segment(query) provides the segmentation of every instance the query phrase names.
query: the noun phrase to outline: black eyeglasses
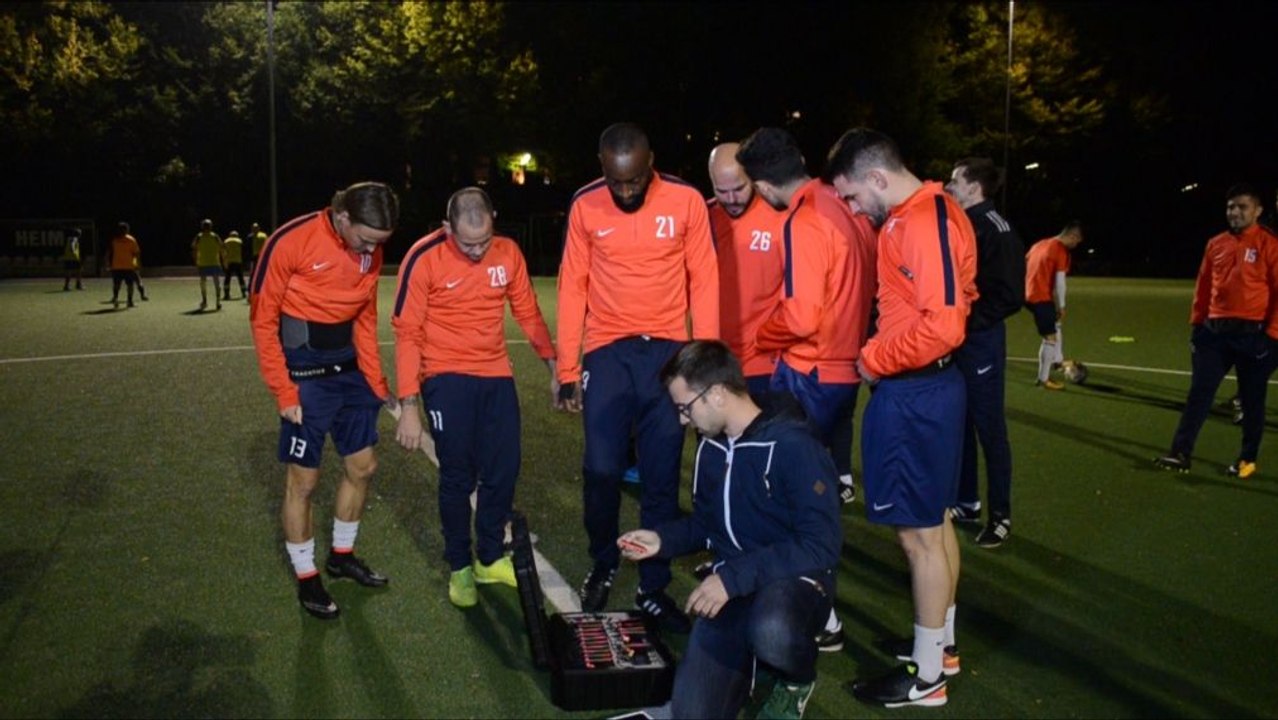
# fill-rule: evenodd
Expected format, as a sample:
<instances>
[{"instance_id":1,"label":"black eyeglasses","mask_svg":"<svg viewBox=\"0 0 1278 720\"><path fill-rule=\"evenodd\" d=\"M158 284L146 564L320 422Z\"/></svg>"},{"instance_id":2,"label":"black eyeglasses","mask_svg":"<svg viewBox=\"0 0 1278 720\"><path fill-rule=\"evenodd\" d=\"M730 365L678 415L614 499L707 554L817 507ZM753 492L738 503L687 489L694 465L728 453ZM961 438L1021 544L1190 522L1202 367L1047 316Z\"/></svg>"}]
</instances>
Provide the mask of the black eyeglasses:
<instances>
[{"instance_id":1,"label":"black eyeglasses","mask_svg":"<svg viewBox=\"0 0 1278 720\"><path fill-rule=\"evenodd\" d=\"M702 399L713 386L713 385L707 387L697 394L693 399L686 403L676 403L675 406L679 413L691 420L691 408L698 400Z\"/></svg>"}]
</instances>

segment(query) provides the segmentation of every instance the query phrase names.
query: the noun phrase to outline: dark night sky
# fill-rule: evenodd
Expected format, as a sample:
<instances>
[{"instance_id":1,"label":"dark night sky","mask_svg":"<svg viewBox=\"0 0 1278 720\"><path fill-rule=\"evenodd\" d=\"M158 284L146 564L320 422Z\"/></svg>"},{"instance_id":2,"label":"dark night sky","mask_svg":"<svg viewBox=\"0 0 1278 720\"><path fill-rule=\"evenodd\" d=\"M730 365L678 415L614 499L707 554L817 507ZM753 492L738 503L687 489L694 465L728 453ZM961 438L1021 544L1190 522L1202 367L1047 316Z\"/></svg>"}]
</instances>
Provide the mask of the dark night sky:
<instances>
[{"instance_id":1,"label":"dark night sky","mask_svg":"<svg viewBox=\"0 0 1278 720\"><path fill-rule=\"evenodd\" d=\"M583 163L563 175L585 180L599 171L593 157L598 129L617 119L634 119L650 130L659 165L705 187L704 158L713 138L686 135L691 126L711 124L732 140L763 124L782 125L788 109L801 109L805 118L792 126L816 172L827 148L848 125L847 98L865 94L885 68L910 61L892 48L925 3L512 3L508 15L521 36L533 43L548 82L547 101L574 103L579 117L574 127L558 128L578 150ZM1166 94L1171 121L1153 132L1103 134L1078 143L1075 166L1061 191L1077 204L1071 213L1087 222L1095 271L1138 272L1152 261L1170 275L1191 276L1207 237L1223 229L1223 193L1231 183L1244 179L1260 187L1270 205L1278 178L1278 125L1264 105L1278 90L1278 3L1134 2L1043 2L1071 22L1087 62L1103 61L1104 73L1130 87ZM1024 217L1013 204L1009 213L1028 241L1054 233L1066 217ZM590 86L589 77L604 66L615 81L604 87ZM1017 183L1016 168L1031 159L1013 157L1011 181ZM1198 190L1182 194L1180 187L1198 182Z\"/></svg>"}]
</instances>

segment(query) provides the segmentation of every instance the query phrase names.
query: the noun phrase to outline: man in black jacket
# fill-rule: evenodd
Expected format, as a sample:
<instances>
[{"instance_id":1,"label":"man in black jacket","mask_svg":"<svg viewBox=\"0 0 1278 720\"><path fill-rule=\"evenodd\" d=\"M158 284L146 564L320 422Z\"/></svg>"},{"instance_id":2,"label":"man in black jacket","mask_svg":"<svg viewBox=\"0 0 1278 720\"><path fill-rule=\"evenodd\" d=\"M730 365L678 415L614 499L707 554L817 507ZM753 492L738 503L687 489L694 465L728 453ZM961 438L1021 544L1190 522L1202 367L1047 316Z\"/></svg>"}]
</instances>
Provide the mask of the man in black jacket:
<instances>
[{"instance_id":1,"label":"man in black jacket","mask_svg":"<svg viewBox=\"0 0 1278 720\"><path fill-rule=\"evenodd\" d=\"M968 158L957 163L945 190L963 207L976 232L978 253L976 282L979 294L967 319L966 340L954 356L967 384L967 408L963 460L957 503L950 513L956 522L979 523L981 515L977 471L977 439L984 450L987 474L988 522L976 539L977 546L991 548L1001 545L1010 532L1011 454L1004 409L1006 350L1005 319L1016 313L1023 305L1026 266L1024 245L1015 229L999 213L990 199L1001 185L1001 173L988 158Z\"/></svg>"}]
</instances>

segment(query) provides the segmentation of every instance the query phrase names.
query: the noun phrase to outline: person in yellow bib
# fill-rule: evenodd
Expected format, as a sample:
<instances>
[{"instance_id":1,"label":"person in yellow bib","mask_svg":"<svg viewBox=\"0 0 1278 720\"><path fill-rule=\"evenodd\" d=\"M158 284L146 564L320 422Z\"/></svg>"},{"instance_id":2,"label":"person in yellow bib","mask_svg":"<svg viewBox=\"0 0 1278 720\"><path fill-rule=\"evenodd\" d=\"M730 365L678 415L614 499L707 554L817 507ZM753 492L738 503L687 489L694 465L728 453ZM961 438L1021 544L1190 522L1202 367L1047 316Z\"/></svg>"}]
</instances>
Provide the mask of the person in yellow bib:
<instances>
[{"instance_id":1,"label":"person in yellow bib","mask_svg":"<svg viewBox=\"0 0 1278 720\"><path fill-rule=\"evenodd\" d=\"M244 277L243 264L243 241L236 230L231 230L223 244L225 263L222 300L230 301L231 279L233 273L238 280L242 299L247 300L247 289Z\"/></svg>"},{"instance_id":2,"label":"person in yellow bib","mask_svg":"<svg viewBox=\"0 0 1278 720\"><path fill-rule=\"evenodd\" d=\"M61 257L64 268L64 286L63 291L69 291L72 277L74 274L76 290L83 290L82 279L80 238L82 232L77 228L69 228L64 243L64 251Z\"/></svg>"},{"instance_id":3,"label":"person in yellow bib","mask_svg":"<svg viewBox=\"0 0 1278 720\"><path fill-rule=\"evenodd\" d=\"M256 268L256 264L268 239L268 234L262 230L259 224L255 222L251 224L247 241L250 247L249 264L249 276L252 277L253 273Z\"/></svg>"},{"instance_id":4,"label":"person in yellow bib","mask_svg":"<svg viewBox=\"0 0 1278 720\"><path fill-rule=\"evenodd\" d=\"M224 252L223 242L219 235L213 231L213 224L209 218L201 221L201 229L191 243L193 258L198 270L200 281L201 302L199 308L203 312L207 307L207 279L212 277L214 285L214 297L217 311L221 309L221 278L223 274Z\"/></svg>"}]
</instances>

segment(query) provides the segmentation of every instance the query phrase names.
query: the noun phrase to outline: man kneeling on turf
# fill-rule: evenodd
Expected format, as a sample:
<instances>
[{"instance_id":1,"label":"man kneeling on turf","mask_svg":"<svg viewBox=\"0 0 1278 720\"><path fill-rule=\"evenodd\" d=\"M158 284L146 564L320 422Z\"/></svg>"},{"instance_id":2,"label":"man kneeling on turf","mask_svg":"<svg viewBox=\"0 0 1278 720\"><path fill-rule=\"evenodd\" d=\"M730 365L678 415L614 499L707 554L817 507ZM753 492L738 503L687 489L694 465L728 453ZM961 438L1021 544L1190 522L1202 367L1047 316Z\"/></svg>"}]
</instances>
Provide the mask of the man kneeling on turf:
<instances>
[{"instance_id":1,"label":"man kneeling on turf","mask_svg":"<svg viewBox=\"0 0 1278 720\"><path fill-rule=\"evenodd\" d=\"M617 540L623 556L636 562L657 555L667 558L708 549L715 555L713 570L689 596L685 611L699 618L693 627L686 654L675 678L671 710L674 718L736 717L750 691L752 667L756 669L756 700L766 703L758 717L800 717L815 683L816 639L830 613L842 536L837 472L829 455L800 416L762 411L750 398L739 362L720 341L695 341L683 347L663 368L661 377L685 425L692 424L701 435L693 481L693 514L655 528L629 531Z\"/></svg>"}]
</instances>

